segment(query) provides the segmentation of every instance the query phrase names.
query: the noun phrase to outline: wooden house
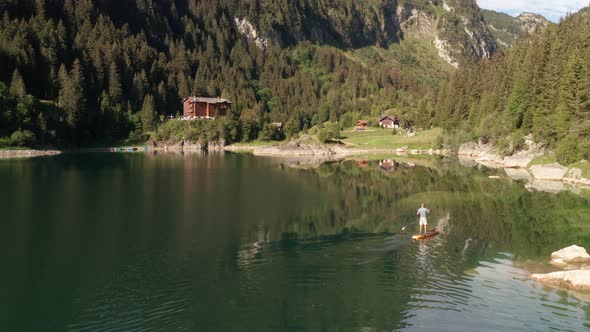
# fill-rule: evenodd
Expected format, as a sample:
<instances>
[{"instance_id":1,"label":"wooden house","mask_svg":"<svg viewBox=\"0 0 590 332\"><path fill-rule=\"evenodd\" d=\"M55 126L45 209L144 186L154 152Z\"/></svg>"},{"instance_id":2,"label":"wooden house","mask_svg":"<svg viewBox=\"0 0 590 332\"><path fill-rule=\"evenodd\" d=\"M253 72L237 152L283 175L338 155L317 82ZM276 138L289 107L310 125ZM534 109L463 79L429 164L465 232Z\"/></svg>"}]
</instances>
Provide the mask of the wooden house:
<instances>
[{"instance_id":1,"label":"wooden house","mask_svg":"<svg viewBox=\"0 0 590 332\"><path fill-rule=\"evenodd\" d=\"M396 168L398 164L395 161L391 160L387 159L389 160L383 160L379 162L379 166L382 170L387 171L394 171Z\"/></svg>"},{"instance_id":2,"label":"wooden house","mask_svg":"<svg viewBox=\"0 0 590 332\"><path fill-rule=\"evenodd\" d=\"M358 120L355 129L357 131L363 131L367 129L369 124L369 121L367 120Z\"/></svg>"},{"instance_id":3,"label":"wooden house","mask_svg":"<svg viewBox=\"0 0 590 332\"><path fill-rule=\"evenodd\" d=\"M400 120L397 116L393 116L386 115L379 117L379 126L383 128L395 129L400 128Z\"/></svg>"},{"instance_id":4,"label":"wooden house","mask_svg":"<svg viewBox=\"0 0 590 332\"><path fill-rule=\"evenodd\" d=\"M188 97L183 100L183 113L184 119L196 119L201 118L208 119L212 119L225 116L232 103L228 100L220 98L191 97L190 97Z\"/></svg>"}]
</instances>

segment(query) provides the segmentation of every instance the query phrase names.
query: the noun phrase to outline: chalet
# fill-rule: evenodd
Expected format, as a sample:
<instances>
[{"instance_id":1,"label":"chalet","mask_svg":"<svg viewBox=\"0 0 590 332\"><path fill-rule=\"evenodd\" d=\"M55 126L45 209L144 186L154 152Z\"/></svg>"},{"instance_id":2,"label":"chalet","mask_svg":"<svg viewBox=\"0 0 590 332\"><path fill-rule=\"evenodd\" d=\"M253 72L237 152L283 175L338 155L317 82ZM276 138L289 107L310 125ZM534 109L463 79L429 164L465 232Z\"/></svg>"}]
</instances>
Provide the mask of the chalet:
<instances>
[{"instance_id":1,"label":"chalet","mask_svg":"<svg viewBox=\"0 0 590 332\"><path fill-rule=\"evenodd\" d=\"M368 128L369 122L368 120L358 120L356 126L355 130L358 131L364 131Z\"/></svg>"},{"instance_id":2,"label":"chalet","mask_svg":"<svg viewBox=\"0 0 590 332\"><path fill-rule=\"evenodd\" d=\"M379 126L383 128L395 129L400 128L400 120L397 116L393 116L386 115L379 117Z\"/></svg>"},{"instance_id":3,"label":"chalet","mask_svg":"<svg viewBox=\"0 0 590 332\"><path fill-rule=\"evenodd\" d=\"M212 119L225 116L232 103L228 100L220 98L191 97L188 97L183 100L183 113L184 119L198 119L196 118Z\"/></svg>"},{"instance_id":4,"label":"chalet","mask_svg":"<svg viewBox=\"0 0 590 332\"><path fill-rule=\"evenodd\" d=\"M369 166L369 162L366 160L357 160L356 163L357 167L361 168L365 168Z\"/></svg>"},{"instance_id":5,"label":"chalet","mask_svg":"<svg viewBox=\"0 0 590 332\"><path fill-rule=\"evenodd\" d=\"M395 161L391 160L384 160L379 162L379 167L383 170L388 172L390 171L394 171L398 165Z\"/></svg>"}]
</instances>

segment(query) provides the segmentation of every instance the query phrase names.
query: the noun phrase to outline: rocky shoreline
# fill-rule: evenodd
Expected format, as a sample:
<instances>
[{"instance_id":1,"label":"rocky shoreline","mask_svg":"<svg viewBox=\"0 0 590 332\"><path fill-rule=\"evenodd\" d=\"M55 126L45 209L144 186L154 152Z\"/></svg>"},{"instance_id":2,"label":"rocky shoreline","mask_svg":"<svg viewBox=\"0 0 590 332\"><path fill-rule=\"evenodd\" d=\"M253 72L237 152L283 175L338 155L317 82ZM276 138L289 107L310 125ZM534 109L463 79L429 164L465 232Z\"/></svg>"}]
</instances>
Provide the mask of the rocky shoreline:
<instances>
[{"instance_id":1,"label":"rocky shoreline","mask_svg":"<svg viewBox=\"0 0 590 332\"><path fill-rule=\"evenodd\" d=\"M587 292L590 291L590 257L585 248L574 245L552 253L550 262L552 265L562 269L561 271L554 272L543 274L531 274L530 278L535 281L545 285L574 292L579 291ZM587 293L585 297L589 295Z\"/></svg>"},{"instance_id":2,"label":"rocky shoreline","mask_svg":"<svg viewBox=\"0 0 590 332\"><path fill-rule=\"evenodd\" d=\"M58 155L62 153L62 151L54 150L0 150L0 159L10 159L25 158L29 158L47 156L53 156Z\"/></svg>"},{"instance_id":3,"label":"rocky shoreline","mask_svg":"<svg viewBox=\"0 0 590 332\"><path fill-rule=\"evenodd\" d=\"M362 149L351 147L344 145L328 145L313 143L304 143L292 141L287 144L273 146L269 146L247 147L249 146L235 147L229 146L224 148L226 151L239 152L250 152L255 156L278 157L301 157L305 158L312 157L330 159L341 159L362 154L382 154L405 155L448 155L451 153L447 150L423 150L399 148L400 149Z\"/></svg>"},{"instance_id":4,"label":"rocky shoreline","mask_svg":"<svg viewBox=\"0 0 590 332\"><path fill-rule=\"evenodd\" d=\"M583 187L590 187L590 179L584 178L582 169L576 168L568 168L557 163L553 163L538 165L530 165L535 158L541 156L545 153L542 148L535 144L528 138L526 142L528 149L503 158L492 144L468 143L461 145L458 152L459 160L462 165L471 167L480 165L488 168L503 169L507 176L515 180L523 180L527 181L527 188L547 192L555 193L570 189L567 185L573 185Z\"/></svg>"}]
</instances>

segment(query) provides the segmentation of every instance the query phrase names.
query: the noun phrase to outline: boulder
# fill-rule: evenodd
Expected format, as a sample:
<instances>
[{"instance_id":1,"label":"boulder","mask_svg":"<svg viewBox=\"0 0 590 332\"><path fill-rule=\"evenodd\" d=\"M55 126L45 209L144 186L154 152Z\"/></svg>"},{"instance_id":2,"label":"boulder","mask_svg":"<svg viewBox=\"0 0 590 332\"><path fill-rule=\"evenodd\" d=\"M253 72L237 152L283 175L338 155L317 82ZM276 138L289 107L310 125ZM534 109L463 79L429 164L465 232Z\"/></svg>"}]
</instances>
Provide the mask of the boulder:
<instances>
[{"instance_id":1,"label":"boulder","mask_svg":"<svg viewBox=\"0 0 590 332\"><path fill-rule=\"evenodd\" d=\"M529 171L525 169L513 168L505 168L504 170L509 178L510 178L514 180L524 180L530 182L534 179L533 178Z\"/></svg>"},{"instance_id":2,"label":"boulder","mask_svg":"<svg viewBox=\"0 0 590 332\"><path fill-rule=\"evenodd\" d=\"M590 256L587 252L585 248L578 246L575 245L568 247L552 253L551 257L552 263L559 264L584 263L590 262Z\"/></svg>"},{"instance_id":3,"label":"boulder","mask_svg":"<svg viewBox=\"0 0 590 332\"><path fill-rule=\"evenodd\" d=\"M509 168L527 168L530 163L531 163L535 156L534 154L524 152L522 153L518 153L512 156L506 157L505 157L503 161L504 167Z\"/></svg>"},{"instance_id":4,"label":"boulder","mask_svg":"<svg viewBox=\"0 0 590 332\"><path fill-rule=\"evenodd\" d=\"M550 286L565 288L576 290L585 291L590 291L590 270L573 270L571 271L565 271L555 272L547 274L532 274L531 277L534 280Z\"/></svg>"},{"instance_id":5,"label":"boulder","mask_svg":"<svg viewBox=\"0 0 590 332\"><path fill-rule=\"evenodd\" d=\"M560 181L563 179L568 171L568 169L560 164L554 163L555 164L537 165L530 168L531 171L535 179L541 180Z\"/></svg>"},{"instance_id":6,"label":"boulder","mask_svg":"<svg viewBox=\"0 0 590 332\"><path fill-rule=\"evenodd\" d=\"M480 149L478 144L471 142L470 143L466 143L461 145L458 151L458 155L463 156L478 156L480 153Z\"/></svg>"}]
</instances>

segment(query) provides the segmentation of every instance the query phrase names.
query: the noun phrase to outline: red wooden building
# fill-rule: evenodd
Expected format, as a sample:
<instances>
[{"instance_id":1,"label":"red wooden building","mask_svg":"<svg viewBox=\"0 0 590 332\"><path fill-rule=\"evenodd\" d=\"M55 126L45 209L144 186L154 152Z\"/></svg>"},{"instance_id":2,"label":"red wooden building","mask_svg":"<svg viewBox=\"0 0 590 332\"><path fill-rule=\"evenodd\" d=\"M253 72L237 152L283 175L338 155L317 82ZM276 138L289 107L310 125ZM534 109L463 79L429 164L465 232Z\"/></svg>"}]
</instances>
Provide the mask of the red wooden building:
<instances>
[{"instance_id":1,"label":"red wooden building","mask_svg":"<svg viewBox=\"0 0 590 332\"><path fill-rule=\"evenodd\" d=\"M369 121L367 120L358 120L355 129L357 131L363 131L367 130L369 123Z\"/></svg>"},{"instance_id":2,"label":"red wooden building","mask_svg":"<svg viewBox=\"0 0 590 332\"><path fill-rule=\"evenodd\" d=\"M211 119L225 116L232 103L228 100L220 98L191 97L188 97L183 100L183 115L185 119L193 119L200 118Z\"/></svg>"}]
</instances>

